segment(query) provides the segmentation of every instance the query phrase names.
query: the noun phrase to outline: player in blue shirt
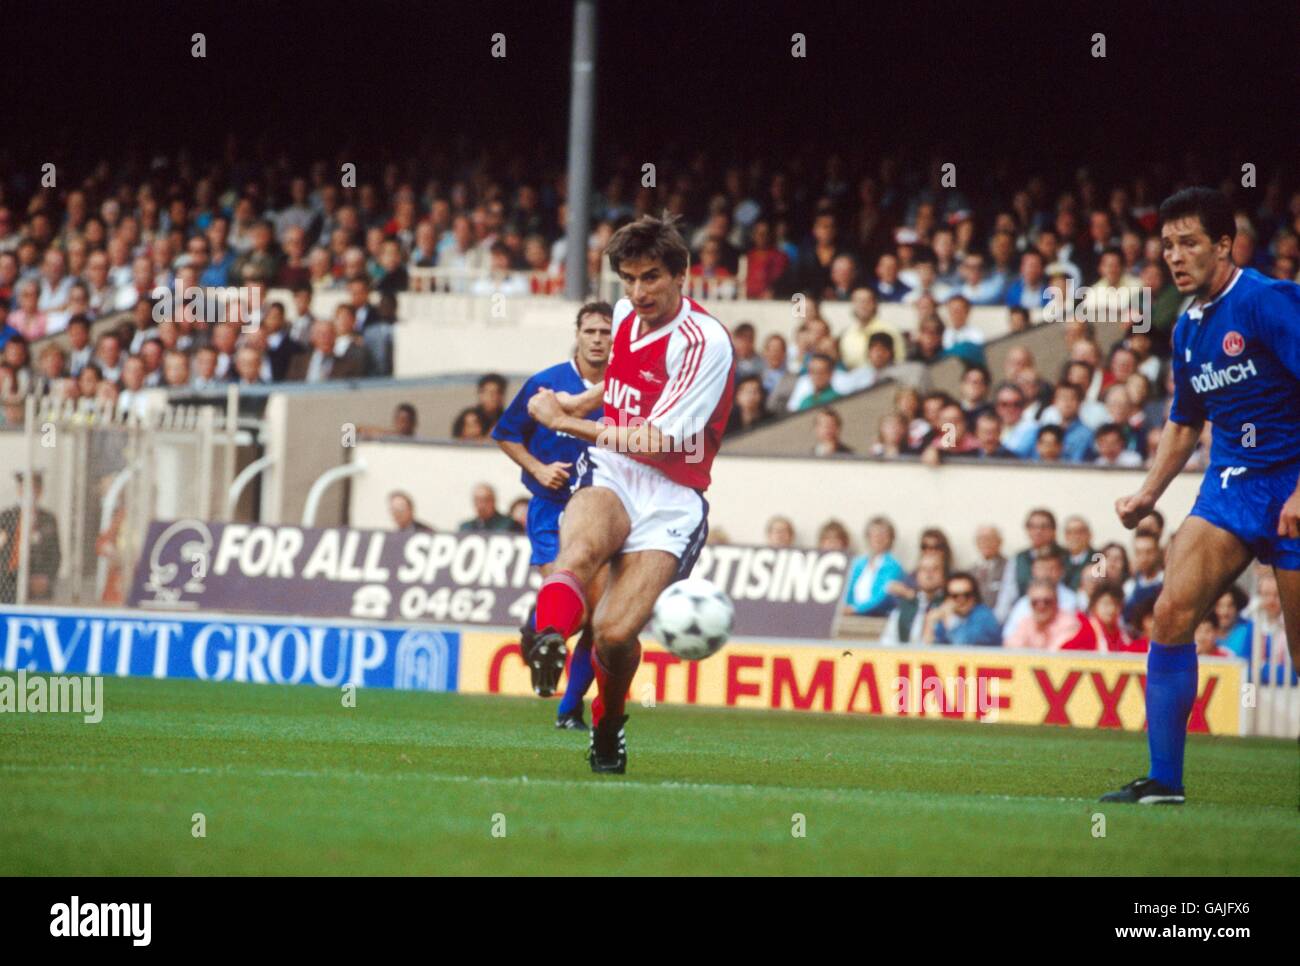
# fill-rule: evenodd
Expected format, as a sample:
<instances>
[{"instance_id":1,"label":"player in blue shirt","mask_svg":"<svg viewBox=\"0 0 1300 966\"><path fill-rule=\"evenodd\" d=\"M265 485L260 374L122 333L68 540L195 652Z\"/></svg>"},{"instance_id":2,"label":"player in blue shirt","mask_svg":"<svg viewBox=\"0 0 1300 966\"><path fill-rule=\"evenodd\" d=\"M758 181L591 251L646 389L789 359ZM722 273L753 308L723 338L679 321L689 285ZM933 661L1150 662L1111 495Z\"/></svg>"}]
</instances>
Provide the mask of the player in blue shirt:
<instances>
[{"instance_id":1,"label":"player in blue shirt","mask_svg":"<svg viewBox=\"0 0 1300 966\"><path fill-rule=\"evenodd\" d=\"M528 413L528 400L541 388L578 395L602 381L610 355L613 308L606 302L584 304L577 315L577 349L573 358L538 373L526 382L495 424L491 434L503 451L522 469L522 481L532 495L528 509L527 528L532 550L530 564L539 567L544 578L554 570L559 547L559 521L569 497L571 471L589 444L579 438L553 431L535 421ZM594 677L590 656L592 643L588 627L575 646L565 693L557 711L557 728L587 730L582 715L583 698ZM533 689L544 698L554 693L563 662L534 661L534 616L531 612L521 627L521 651L533 677ZM599 410L592 414L598 420L601 414Z\"/></svg>"},{"instance_id":2,"label":"player in blue shirt","mask_svg":"<svg viewBox=\"0 0 1300 966\"><path fill-rule=\"evenodd\" d=\"M1159 209L1164 256L1178 290L1194 300L1176 322L1173 338L1174 399L1151 469L1140 491L1115 503L1121 521L1131 530L1147 515L1194 451L1204 420L1213 423L1210 465L1193 508L1173 538L1167 555L1164 584L1156 603L1146 689L1150 767L1147 775L1106 796L1101 801L1180 805L1185 800L1182 774L1187 719L1197 694L1198 672L1193 635L1197 621L1255 558L1275 569L1291 655L1300 656L1300 286L1235 267L1229 256L1236 230L1233 208L1226 196L1207 188L1187 188L1166 199Z\"/></svg>"}]
</instances>

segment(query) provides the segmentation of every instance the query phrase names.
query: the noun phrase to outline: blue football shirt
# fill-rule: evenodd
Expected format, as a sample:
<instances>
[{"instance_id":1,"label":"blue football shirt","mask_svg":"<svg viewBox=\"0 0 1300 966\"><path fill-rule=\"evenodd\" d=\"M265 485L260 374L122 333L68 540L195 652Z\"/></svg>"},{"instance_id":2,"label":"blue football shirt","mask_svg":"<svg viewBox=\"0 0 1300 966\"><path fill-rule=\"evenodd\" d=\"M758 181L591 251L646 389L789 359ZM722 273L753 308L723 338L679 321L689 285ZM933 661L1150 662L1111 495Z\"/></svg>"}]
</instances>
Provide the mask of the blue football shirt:
<instances>
[{"instance_id":1,"label":"blue football shirt","mask_svg":"<svg viewBox=\"0 0 1300 966\"><path fill-rule=\"evenodd\" d=\"M1220 296L1203 306L1190 308L1178 318L1173 335L1174 396L1169 419L1193 427L1208 419L1213 423L1212 467L1232 466L1265 469L1300 461L1300 284L1268 278L1253 269L1239 269Z\"/></svg>"},{"instance_id":2,"label":"blue football shirt","mask_svg":"<svg viewBox=\"0 0 1300 966\"><path fill-rule=\"evenodd\" d=\"M590 387L581 375L572 359L539 372L527 380L497 421L491 433L493 439L522 443L533 456L543 463L561 462L570 464L571 474L579 458L588 449L588 443L570 435L556 432L536 422L527 412L528 400L541 388L578 395ZM533 496L559 503L565 503L571 493L567 486L557 490L547 489L528 472L521 472L521 481ZM586 417L594 422L599 421L603 411L599 407Z\"/></svg>"}]
</instances>

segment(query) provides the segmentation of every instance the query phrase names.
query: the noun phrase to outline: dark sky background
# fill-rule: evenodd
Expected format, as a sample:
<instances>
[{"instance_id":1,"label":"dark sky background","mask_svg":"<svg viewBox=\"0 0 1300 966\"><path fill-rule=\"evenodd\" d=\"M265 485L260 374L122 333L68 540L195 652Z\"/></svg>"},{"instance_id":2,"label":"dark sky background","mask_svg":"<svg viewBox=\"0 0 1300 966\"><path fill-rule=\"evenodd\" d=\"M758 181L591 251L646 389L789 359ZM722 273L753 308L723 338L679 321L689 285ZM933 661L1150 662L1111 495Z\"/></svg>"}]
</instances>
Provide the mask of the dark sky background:
<instances>
[{"instance_id":1,"label":"dark sky background","mask_svg":"<svg viewBox=\"0 0 1300 966\"><path fill-rule=\"evenodd\" d=\"M699 142L717 152L780 155L794 147L873 154L899 146L971 164L1130 166L1134 158L1178 158L1191 149L1248 160L1293 159L1300 143L1300 14L1295 3L1123 3L1056 6L1050 3L658 3L605 1L600 4L598 132L603 159L620 150L651 161L669 144ZM215 149L223 132L269 133L296 155L335 155L343 146L382 154L408 152L423 138L446 142L458 136L562 156L567 132L571 5L563 0L503 2L123 4L6 3L0 11L0 150L21 161L71 153L110 155L131 145L157 151L179 144ZM489 57L490 35L498 30L508 37L505 61ZM790 57L790 35L807 34L808 58ZM207 36L207 59L190 57L190 34ZM1105 32L1108 57L1090 57L1091 34Z\"/></svg>"}]
</instances>

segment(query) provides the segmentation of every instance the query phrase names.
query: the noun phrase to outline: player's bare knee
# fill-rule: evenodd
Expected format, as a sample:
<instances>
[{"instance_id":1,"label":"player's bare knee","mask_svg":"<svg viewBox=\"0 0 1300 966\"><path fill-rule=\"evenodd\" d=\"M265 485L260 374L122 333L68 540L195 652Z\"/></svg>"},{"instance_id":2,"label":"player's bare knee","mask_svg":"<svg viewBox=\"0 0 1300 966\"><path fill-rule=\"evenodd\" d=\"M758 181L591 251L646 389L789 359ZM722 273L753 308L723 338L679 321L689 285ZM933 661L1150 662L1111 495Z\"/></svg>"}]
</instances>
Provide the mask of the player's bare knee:
<instances>
[{"instance_id":1,"label":"player's bare knee","mask_svg":"<svg viewBox=\"0 0 1300 966\"><path fill-rule=\"evenodd\" d=\"M628 623L621 615L613 614L598 614L593 622L593 633L597 646L603 649L616 649L627 646L635 638L637 629L632 627Z\"/></svg>"},{"instance_id":2,"label":"player's bare knee","mask_svg":"<svg viewBox=\"0 0 1300 966\"><path fill-rule=\"evenodd\" d=\"M1181 643L1191 640L1195 627L1196 615L1191 605L1177 600L1167 593L1161 593L1157 600L1153 611L1154 625L1154 639L1159 642L1168 644Z\"/></svg>"}]
</instances>

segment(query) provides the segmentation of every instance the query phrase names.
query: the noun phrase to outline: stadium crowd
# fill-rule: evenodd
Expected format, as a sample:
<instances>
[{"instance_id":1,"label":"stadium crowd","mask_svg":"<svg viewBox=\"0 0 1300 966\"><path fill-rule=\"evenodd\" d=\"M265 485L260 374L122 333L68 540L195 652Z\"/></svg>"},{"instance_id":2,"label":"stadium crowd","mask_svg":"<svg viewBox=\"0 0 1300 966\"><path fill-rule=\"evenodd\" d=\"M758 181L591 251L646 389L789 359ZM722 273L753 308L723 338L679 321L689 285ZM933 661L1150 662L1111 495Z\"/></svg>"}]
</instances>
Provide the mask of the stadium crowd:
<instances>
[{"instance_id":1,"label":"stadium crowd","mask_svg":"<svg viewBox=\"0 0 1300 966\"><path fill-rule=\"evenodd\" d=\"M644 212L665 209L680 218L693 253L692 278L733 282L734 294L758 299L804 295L808 314L790 340L774 335L760 348L744 325L735 328L744 378L735 424L746 429L776 413L821 406L887 375L915 385L917 366L954 354L970 366L959 399L901 393L896 414L879 427L878 455L934 450L937 427L956 426L941 448L962 455L1130 463L1148 453L1166 392L1162 357L1179 301L1161 262L1154 207L1162 192L1176 182L1209 179L1194 166L1175 177L1160 168L1136 169L1107 183L1083 170L1063 186L1038 175L993 177L978 193L941 186L938 164L910 165L895 156L869 163L839 155L719 165L704 154L661 164L669 176L655 189L631 180L641 162L615 157L597 194L587 253L594 275L613 229ZM15 168L0 172L0 394L6 422L17 422L27 393L129 406L142 388L201 389L224 385L343 379L390 373L397 299L420 269L442 269L452 292L557 293L564 284L566 206L564 170L481 151L424 155L375 165L347 188L323 159L297 167L285 157L243 161L232 143L221 161L187 156L102 160L46 189ZM1104 290L1150 288L1152 329L1103 354L1086 325L1064 326L1072 363L1064 373L1042 373L1021 357L995 380L984 364L981 333L967 323L971 306L1004 306L1016 330L1068 283ZM1300 193L1275 180L1241 198L1235 260L1279 277L1295 277L1300 268ZM160 299L159 292L241 286L241 299L191 317L180 300ZM905 333L875 318L881 302L905 303L916 308L916 326ZM816 307L825 299L850 302L855 323L833 334ZM820 422L815 451L842 454L831 413ZM347 295L327 319L312 311L316 295L330 289ZM460 437L477 439L490 429L465 412ZM271 287L292 292L292 305L273 304L262 298ZM33 342L66 331L68 348ZM95 321L121 315L120 325L101 332Z\"/></svg>"},{"instance_id":2,"label":"stadium crowd","mask_svg":"<svg viewBox=\"0 0 1300 966\"><path fill-rule=\"evenodd\" d=\"M1164 517L1157 511L1139 524L1129 549L1116 541L1096 546L1089 522L1076 514L1059 523L1051 511L1036 507L1025 518L1025 545L1014 553L1004 554L1004 537L994 526L980 525L973 534L974 552L962 567L944 529L933 526L921 532L915 567L907 571L895 553L895 527L885 515L869 519L863 533L863 553L852 556L843 603L843 614L885 619L882 644L995 646L1046 651L1146 652L1149 643L1155 603L1164 581ZM1268 655L1284 655L1286 640L1276 582L1270 569L1261 565L1254 575L1254 597L1234 584L1202 619L1195 634L1200 655L1248 657L1258 629ZM853 538L842 522L830 519L818 529L816 549L853 554ZM781 548L798 546L795 527L787 517L775 516L766 523L767 546Z\"/></svg>"}]
</instances>

